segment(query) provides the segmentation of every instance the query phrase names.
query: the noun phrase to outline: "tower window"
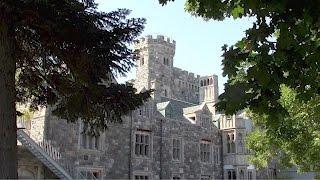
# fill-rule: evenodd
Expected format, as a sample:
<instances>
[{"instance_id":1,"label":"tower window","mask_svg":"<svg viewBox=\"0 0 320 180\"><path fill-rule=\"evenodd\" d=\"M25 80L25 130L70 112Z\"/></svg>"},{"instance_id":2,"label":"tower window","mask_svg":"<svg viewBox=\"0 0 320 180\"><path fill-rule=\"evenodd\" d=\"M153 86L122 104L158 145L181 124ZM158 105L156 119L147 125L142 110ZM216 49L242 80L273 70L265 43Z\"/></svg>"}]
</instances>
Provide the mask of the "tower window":
<instances>
[{"instance_id":1,"label":"tower window","mask_svg":"<svg viewBox=\"0 0 320 180\"><path fill-rule=\"evenodd\" d=\"M140 66L143 66L144 64L144 58L141 58L140 61Z\"/></svg>"},{"instance_id":2,"label":"tower window","mask_svg":"<svg viewBox=\"0 0 320 180\"><path fill-rule=\"evenodd\" d=\"M163 60L163 64L169 66L169 59L164 57Z\"/></svg>"}]
</instances>

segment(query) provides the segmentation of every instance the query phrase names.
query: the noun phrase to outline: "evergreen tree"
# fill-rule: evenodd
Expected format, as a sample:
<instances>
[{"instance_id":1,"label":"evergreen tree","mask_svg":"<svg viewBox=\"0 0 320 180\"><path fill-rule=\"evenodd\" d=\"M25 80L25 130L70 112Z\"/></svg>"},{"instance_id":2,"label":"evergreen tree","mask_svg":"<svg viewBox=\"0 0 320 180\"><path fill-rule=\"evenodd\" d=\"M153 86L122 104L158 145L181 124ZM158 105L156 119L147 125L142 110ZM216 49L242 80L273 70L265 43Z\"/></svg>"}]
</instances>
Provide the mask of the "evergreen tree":
<instances>
[{"instance_id":1,"label":"evergreen tree","mask_svg":"<svg viewBox=\"0 0 320 180\"><path fill-rule=\"evenodd\" d=\"M108 122L121 122L121 116L141 105L150 95L150 91L137 94L135 89L129 84L118 84L112 83L116 75L122 75L129 71L133 65L136 58L135 53L128 47L143 30L145 19L126 19L130 11L123 9L108 13L97 11L97 6L93 0L0 0L0 7L0 145L0 179L17 178L16 114L16 103L28 103L31 109L36 109L40 106L55 106L53 113L58 116L71 122L81 119L90 126L93 133L106 128Z\"/></svg>"}]
</instances>

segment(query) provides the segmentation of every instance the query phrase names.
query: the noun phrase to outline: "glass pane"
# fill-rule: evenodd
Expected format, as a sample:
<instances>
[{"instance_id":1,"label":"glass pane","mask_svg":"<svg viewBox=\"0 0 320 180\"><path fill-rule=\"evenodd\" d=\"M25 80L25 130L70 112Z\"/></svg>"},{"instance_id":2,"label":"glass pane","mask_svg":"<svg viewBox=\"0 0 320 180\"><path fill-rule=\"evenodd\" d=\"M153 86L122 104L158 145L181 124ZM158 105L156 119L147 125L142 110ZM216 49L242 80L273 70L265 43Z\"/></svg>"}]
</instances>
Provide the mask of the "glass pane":
<instances>
[{"instance_id":1,"label":"glass pane","mask_svg":"<svg viewBox=\"0 0 320 180\"><path fill-rule=\"evenodd\" d=\"M139 155L143 155L143 145L140 144L139 147Z\"/></svg>"},{"instance_id":2,"label":"glass pane","mask_svg":"<svg viewBox=\"0 0 320 180\"><path fill-rule=\"evenodd\" d=\"M145 138L145 144L149 144L149 135L146 135Z\"/></svg>"},{"instance_id":3,"label":"glass pane","mask_svg":"<svg viewBox=\"0 0 320 180\"><path fill-rule=\"evenodd\" d=\"M149 145L145 145L145 155L148 156L149 156Z\"/></svg>"},{"instance_id":4,"label":"glass pane","mask_svg":"<svg viewBox=\"0 0 320 180\"><path fill-rule=\"evenodd\" d=\"M89 142L89 149L93 149L93 137L92 136L88 136Z\"/></svg>"},{"instance_id":5,"label":"glass pane","mask_svg":"<svg viewBox=\"0 0 320 180\"><path fill-rule=\"evenodd\" d=\"M138 155L139 155L140 150L140 146L141 145L137 144L135 146L135 154Z\"/></svg>"}]
</instances>

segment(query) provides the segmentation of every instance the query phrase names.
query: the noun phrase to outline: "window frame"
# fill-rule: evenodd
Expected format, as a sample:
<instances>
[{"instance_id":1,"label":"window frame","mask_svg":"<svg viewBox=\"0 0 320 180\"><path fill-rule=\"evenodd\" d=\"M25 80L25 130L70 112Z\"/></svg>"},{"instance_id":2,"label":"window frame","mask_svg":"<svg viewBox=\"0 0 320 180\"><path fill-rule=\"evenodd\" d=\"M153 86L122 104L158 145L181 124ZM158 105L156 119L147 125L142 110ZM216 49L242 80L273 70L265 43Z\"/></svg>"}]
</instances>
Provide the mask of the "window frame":
<instances>
[{"instance_id":1,"label":"window frame","mask_svg":"<svg viewBox=\"0 0 320 180\"><path fill-rule=\"evenodd\" d=\"M142 129L137 129L134 133L133 149L133 153L136 158L152 159L152 134L150 130ZM145 141L145 137L148 136L148 140L147 144L145 142L139 142L138 147L139 145L139 151L141 151L141 148L145 150L146 146L147 145L148 150L147 154L145 153L141 155L140 152L138 155L136 151L137 149L137 135L140 136L140 141L141 141L141 136L143 136L143 141Z\"/></svg>"},{"instance_id":2,"label":"window frame","mask_svg":"<svg viewBox=\"0 0 320 180\"><path fill-rule=\"evenodd\" d=\"M212 144L210 140L208 140L202 139L199 144L199 148L200 162L206 164L211 164L212 162Z\"/></svg>"},{"instance_id":3,"label":"window frame","mask_svg":"<svg viewBox=\"0 0 320 180\"><path fill-rule=\"evenodd\" d=\"M91 136L87 134L83 133L84 123L80 121L79 123L79 127L78 144L78 149L92 151L99 151L101 150L103 146L102 145L103 139L102 139L104 136L104 132L100 132L99 136ZM85 140L85 146L84 143L84 138ZM91 144L93 145L90 145Z\"/></svg>"},{"instance_id":4,"label":"window frame","mask_svg":"<svg viewBox=\"0 0 320 180\"><path fill-rule=\"evenodd\" d=\"M182 138L177 137L173 137L171 141L172 145L172 150L171 148L172 154L172 160L176 162L181 162L183 158L183 143ZM175 148L179 150L178 153L179 151L178 156L179 158L178 159L174 158L174 150ZM174 141L178 141L178 146L174 147Z\"/></svg>"}]
</instances>

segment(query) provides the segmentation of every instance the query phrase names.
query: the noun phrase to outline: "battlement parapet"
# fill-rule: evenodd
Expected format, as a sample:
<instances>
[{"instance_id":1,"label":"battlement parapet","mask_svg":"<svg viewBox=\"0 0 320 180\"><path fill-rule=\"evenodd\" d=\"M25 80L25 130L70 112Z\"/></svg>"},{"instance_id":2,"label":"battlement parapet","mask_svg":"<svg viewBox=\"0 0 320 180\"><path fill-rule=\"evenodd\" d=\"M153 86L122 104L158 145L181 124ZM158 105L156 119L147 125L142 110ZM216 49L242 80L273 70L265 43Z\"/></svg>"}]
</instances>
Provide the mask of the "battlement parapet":
<instances>
[{"instance_id":1,"label":"battlement parapet","mask_svg":"<svg viewBox=\"0 0 320 180\"><path fill-rule=\"evenodd\" d=\"M178 77L175 78L179 78L179 77L189 81L198 81L200 76L193 73L194 72L189 72L185 70L179 69L181 68L173 67L173 74Z\"/></svg>"},{"instance_id":2,"label":"battlement parapet","mask_svg":"<svg viewBox=\"0 0 320 180\"><path fill-rule=\"evenodd\" d=\"M176 41L168 37L166 37L162 35L147 35L147 36L140 38L137 43L140 44L147 44L158 43L162 43L170 46L175 47L176 43Z\"/></svg>"}]
</instances>

